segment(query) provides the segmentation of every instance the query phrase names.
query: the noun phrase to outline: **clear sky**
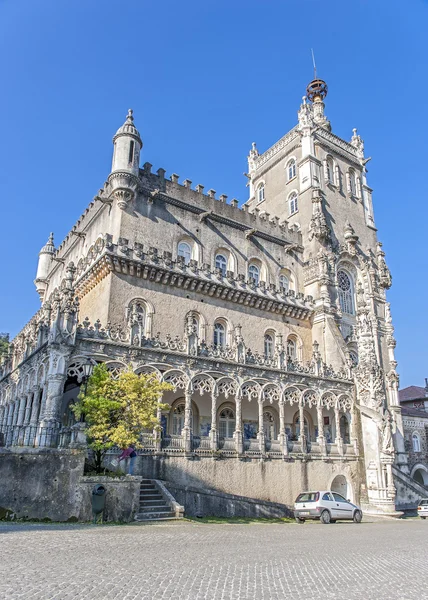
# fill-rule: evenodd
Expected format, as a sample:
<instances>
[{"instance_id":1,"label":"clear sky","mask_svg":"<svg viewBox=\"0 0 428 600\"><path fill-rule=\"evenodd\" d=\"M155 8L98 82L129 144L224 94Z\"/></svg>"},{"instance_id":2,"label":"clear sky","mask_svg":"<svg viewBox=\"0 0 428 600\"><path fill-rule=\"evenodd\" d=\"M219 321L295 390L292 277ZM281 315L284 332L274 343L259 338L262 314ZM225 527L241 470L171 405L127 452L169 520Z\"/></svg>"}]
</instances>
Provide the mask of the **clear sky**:
<instances>
[{"instance_id":1,"label":"clear sky","mask_svg":"<svg viewBox=\"0 0 428 600\"><path fill-rule=\"evenodd\" d=\"M427 40L428 6L427 0L299 0L146 0L0 0L1 126L0 159L1 238L0 329L15 335L40 307L34 284L38 253L52 230L58 246L106 179L111 165L112 137L131 106L144 143L141 164L147 161L172 173L244 201L248 198L245 184L246 156L253 140L262 152L295 125L298 107L312 74L310 47L315 49L318 73L330 86L325 109L336 134L349 140L354 126L365 140L366 155L374 157L368 165L368 181L372 188L376 221L394 282L389 294L398 344L396 352L402 387L412 384L421 385L428 375L427 186Z\"/></svg>"}]
</instances>

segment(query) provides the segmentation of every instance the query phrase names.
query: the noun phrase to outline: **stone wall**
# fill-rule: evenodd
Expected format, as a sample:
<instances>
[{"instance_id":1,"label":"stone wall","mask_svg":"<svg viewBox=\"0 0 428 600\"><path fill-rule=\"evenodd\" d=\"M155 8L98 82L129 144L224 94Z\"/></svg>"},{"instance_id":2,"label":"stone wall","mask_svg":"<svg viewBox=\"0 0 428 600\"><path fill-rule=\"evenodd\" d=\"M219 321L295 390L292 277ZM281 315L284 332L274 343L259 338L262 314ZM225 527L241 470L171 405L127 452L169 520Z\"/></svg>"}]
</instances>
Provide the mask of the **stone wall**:
<instances>
[{"instance_id":1,"label":"stone wall","mask_svg":"<svg viewBox=\"0 0 428 600\"><path fill-rule=\"evenodd\" d=\"M164 482L167 488L177 501L185 507L185 515L195 517L211 516L228 517L271 518L293 517L293 511L287 506L283 504L263 501L236 495L219 492L210 489L202 490L198 488L187 487L178 485L172 482Z\"/></svg>"},{"instance_id":2,"label":"stone wall","mask_svg":"<svg viewBox=\"0 0 428 600\"><path fill-rule=\"evenodd\" d=\"M85 453L80 450L60 450L45 448L36 449L28 448L15 448L11 450L0 447L0 518L9 513L10 518L46 519L56 521L77 520L76 503L75 493L84 468Z\"/></svg>"},{"instance_id":3,"label":"stone wall","mask_svg":"<svg viewBox=\"0 0 428 600\"><path fill-rule=\"evenodd\" d=\"M0 519L35 519L55 521L92 521L92 489L97 483L106 486L105 509L103 515L103 521L130 522L139 509L140 477L123 477L115 479L108 477L83 477L85 452L81 450L16 448L12 450L0 448Z\"/></svg>"},{"instance_id":4,"label":"stone wall","mask_svg":"<svg viewBox=\"0 0 428 600\"><path fill-rule=\"evenodd\" d=\"M271 460L224 458L218 460L210 457L199 457L192 459L176 456L148 456L140 455L137 459L135 473L149 479L160 479L180 486L203 490L208 490L292 506L298 494L305 490L313 489L318 490L329 489L337 475L343 475L348 483L347 497L358 503L360 499L359 482L363 481L360 471L360 461L332 460L327 461L317 460Z\"/></svg>"}]
</instances>

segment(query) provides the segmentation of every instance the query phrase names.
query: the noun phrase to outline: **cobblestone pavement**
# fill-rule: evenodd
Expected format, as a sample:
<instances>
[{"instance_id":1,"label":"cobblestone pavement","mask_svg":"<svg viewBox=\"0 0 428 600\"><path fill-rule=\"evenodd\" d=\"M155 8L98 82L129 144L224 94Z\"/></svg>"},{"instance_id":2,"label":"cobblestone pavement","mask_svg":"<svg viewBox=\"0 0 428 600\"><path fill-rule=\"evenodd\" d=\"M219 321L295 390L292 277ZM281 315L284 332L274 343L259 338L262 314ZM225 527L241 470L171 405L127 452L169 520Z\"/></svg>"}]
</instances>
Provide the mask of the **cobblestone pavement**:
<instances>
[{"instance_id":1,"label":"cobblestone pavement","mask_svg":"<svg viewBox=\"0 0 428 600\"><path fill-rule=\"evenodd\" d=\"M412 519L404 521L381 521L361 524L339 523L326 526L318 523L296 524L209 524L178 522L143 525L113 526L4 524L0 526L0 600L30 599L175 600L277 600L287 598L313 600L353 599L400 600L428 599L428 521Z\"/></svg>"}]
</instances>

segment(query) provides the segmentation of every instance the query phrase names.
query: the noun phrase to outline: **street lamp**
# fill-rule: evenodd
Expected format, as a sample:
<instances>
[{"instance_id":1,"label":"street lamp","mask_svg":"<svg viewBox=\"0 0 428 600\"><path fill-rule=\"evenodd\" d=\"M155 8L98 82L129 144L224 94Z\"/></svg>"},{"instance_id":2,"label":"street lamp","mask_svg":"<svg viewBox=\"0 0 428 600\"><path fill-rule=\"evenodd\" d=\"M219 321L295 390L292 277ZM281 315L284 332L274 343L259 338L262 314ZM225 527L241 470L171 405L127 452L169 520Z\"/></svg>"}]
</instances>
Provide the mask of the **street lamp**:
<instances>
[{"instance_id":1,"label":"street lamp","mask_svg":"<svg viewBox=\"0 0 428 600\"><path fill-rule=\"evenodd\" d=\"M87 393L87 389L88 381L92 373L93 369L93 365L91 362L87 362L82 365L83 373L83 379L85 384L84 393L84 397L86 397ZM82 411L81 415L80 422L84 422L85 418L85 415Z\"/></svg>"}]
</instances>

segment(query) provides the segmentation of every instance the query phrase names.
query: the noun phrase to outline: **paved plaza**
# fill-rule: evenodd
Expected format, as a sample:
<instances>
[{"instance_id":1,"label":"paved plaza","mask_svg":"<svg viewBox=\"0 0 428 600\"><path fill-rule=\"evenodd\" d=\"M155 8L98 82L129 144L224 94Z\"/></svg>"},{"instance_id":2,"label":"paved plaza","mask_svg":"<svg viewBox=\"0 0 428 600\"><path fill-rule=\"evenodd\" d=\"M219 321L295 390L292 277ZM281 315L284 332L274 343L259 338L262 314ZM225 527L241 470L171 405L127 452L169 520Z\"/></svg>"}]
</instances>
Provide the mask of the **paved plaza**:
<instances>
[{"instance_id":1,"label":"paved plaza","mask_svg":"<svg viewBox=\"0 0 428 600\"><path fill-rule=\"evenodd\" d=\"M381 600L428 599L428 521L412 519L404 521L382 520L360 524L342 523L326 526L317 523L295 524L210 524L179 522L142 525L115 526L0 524L0 600L30 599L69 600L83 599L147 600L248 600L256 599L277 600L287 598L312 600L321 599L359 600L363 598Z\"/></svg>"}]
</instances>

